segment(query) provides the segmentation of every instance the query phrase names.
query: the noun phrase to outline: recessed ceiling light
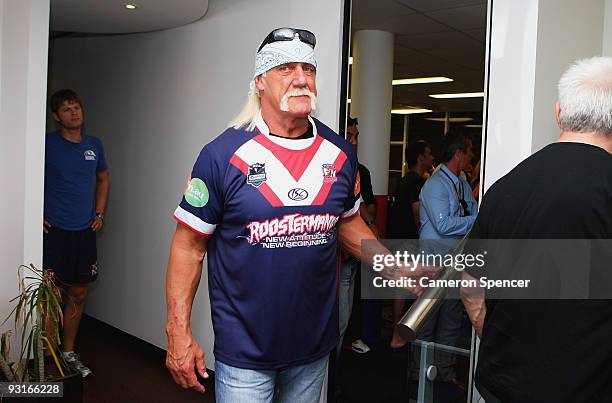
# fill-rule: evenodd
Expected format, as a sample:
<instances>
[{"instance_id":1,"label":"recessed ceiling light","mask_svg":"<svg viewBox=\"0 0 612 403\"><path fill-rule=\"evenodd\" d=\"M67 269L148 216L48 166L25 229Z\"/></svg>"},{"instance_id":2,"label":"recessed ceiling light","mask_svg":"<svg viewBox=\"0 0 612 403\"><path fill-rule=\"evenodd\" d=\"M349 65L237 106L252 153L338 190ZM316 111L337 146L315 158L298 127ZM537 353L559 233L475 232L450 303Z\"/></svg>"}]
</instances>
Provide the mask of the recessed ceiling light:
<instances>
[{"instance_id":1,"label":"recessed ceiling light","mask_svg":"<svg viewBox=\"0 0 612 403\"><path fill-rule=\"evenodd\" d=\"M124 4L124 7L129 10L134 10L139 7L135 4L127 3L129 4Z\"/></svg>"},{"instance_id":2,"label":"recessed ceiling light","mask_svg":"<svg viewBox=\"0 0 612 403\"><path fill-rule=\"evenodd\" d=\"M353 57L349 57L349 65L352 65L353 63Z\"/></svg>"},{"instance_id":3,"label":"recessed ceiling light","mask_svg":"<svg viewBox=\"0 0 612 403\"><path fill-rule=\"evenodd\" d=\"M429 95L429 97L441 99L462 98L467 98L484 97L484 92L473 92L471 93L461 93L439 94L433 94Z\"/></svg>"},{"instance_id":4,"label":"recessed ceiling light","mask_svg":"<svg viewBox=\"0 0 612 403\"><path fill-rule=\"evenodd\" d=\"M452 117L448 119L449 122L456 123L462 123L469 122L474 120L473 118L465 117ZM446 118L440 117L438 118L426 118L426 120L440 122L446 122Z\"/></svg>"},{"instance_id":5,"label":"recessed ceiling light","mask_svg":"<svg viewBox=\"0 0 612 403\"><path fill-rule=\"evenodd\" d=\"M398 79L392 80L392 85L406 85L423 84L432 83L451 82L455 80L447 77L422 77L420 78L414 78Z\"/></svg>"},{"instance_id":6,"label":"recessed ceiling light","mask_svg":"<svg viewBox=\"0 0 612 403\"><path fill-rule=\"evenodd\" d=\"M347 99L347 103L351 104L349 103L351 103L351 99L349 99L351 98Z\"/></svg>"},{"instance_id":7,"label":"recessed ceiling light","mask_svg":"<svg viewBox=\"0 0 612 403\"><path fill-rule=\"evenodd\" d=\"M423 108L411 107L410 108L394 109L390 110L392 114L410 114L427 113L432 112L432 110Z\"/></svg>"}]
</instances>

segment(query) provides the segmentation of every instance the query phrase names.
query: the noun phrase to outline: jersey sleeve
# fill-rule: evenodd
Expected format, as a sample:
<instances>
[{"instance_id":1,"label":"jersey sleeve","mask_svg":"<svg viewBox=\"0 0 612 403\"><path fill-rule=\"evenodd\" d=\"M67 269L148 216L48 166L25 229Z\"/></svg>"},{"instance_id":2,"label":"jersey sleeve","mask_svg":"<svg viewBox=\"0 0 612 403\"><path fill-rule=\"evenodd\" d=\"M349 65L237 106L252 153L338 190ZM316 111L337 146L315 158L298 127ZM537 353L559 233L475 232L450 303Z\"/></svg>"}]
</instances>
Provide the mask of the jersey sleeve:
<instances>
[{"instance_id":1,"label":"jersey sleeve","mask_svg":"<svg viewBox=\"0 0 612 403\"><path fill-rule=\"evenodd\" d=\"M347 196L345 200L344 211L342 218L350 217L354 215L359 212L360 203L361 195L361 180L358 167L357 159L354 154L349 154L348 159L350 169L349 176L352 180L350 183L350 189Z\"/></svg>"},{"instance_id":2,"label":"jersey sleeve","mask_svg":"<svg viewBox=\"0 0 612 403\"><path fill-rule=\"evenodd\" d=\"M224 203L223 184L223 165L213 151L208 146L203 149L195 163L190 177L185 188L182 199L174 214L175 220L194 231L203 235L211 235L214 231L221 218Z\"/></svg>"}]
</instances>

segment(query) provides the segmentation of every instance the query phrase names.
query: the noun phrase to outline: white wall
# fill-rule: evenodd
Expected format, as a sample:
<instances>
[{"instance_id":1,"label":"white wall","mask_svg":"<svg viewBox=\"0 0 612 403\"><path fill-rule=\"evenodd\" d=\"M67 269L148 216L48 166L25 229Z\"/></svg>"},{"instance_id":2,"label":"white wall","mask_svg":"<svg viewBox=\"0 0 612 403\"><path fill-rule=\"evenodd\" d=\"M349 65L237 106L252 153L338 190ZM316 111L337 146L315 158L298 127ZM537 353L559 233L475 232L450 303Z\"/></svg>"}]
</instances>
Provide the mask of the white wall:
<instances>
[{"instance_id":1,"label":"white wall","mask_svg":"<svg viewBox=\"0 0 612 403\"><path fill-rule=\"evenodd\" d=\"M601 55L602 51L604 0L539 0L535 92L532 152L537 151L558 138L560 131L556 123L555 112L555 104L558 98L557 89L557 84L562 74L574 60Z\"/></svg>"},{"instance_id":2,"label":"white wall","mask_svg":"<svg viewBox=\"0 0 612 403\"><path fill-rule=\"evenodd\" d=\"M38 267L42 267L42 214L44 181L43 177L46 82L47 78L47 59L49 0L0 0L0 187L1 191L0 208L0 322L8 315L10 308L9 302L17 293L17 269L20 264L34 264ZM10 328L10 322L1 329Z\"/></svg>"},{"instance_id":3,"label":"white wall","mask_svg":"<svg viewBox=\"0 0 612 403\"><path fill-rule=\"evenodd\" d=\"M604 35L602 47L602 52L604 56L612 57L612 0L605 0L604 24Z\"/></svg>"},{"instance_id":4,"label":"white wall","mask_svg":"<svg viewBox=\"0 0 612 403\"><path fill-rule=\"evenodd\" d=\"M228 121L238 112L246 98L257 47L271 29L283 26L292 26L310 29L317 35L318 85L320 100L320 118L333 127L337 126L341 47L342 1L317 0L306 3L295 0L250 1L246 0L215 0L210 2L208 13L202 20L187 26L167 31L135 35L82 38L64 38L55 40L52 49L50 91L69 86L81 94L85 108L85 121L89 131L103 140L110 168L111 188L104 228L99 239L100 278L91 293L86 313L165 349L165 273L170 239L175 227L171 215L178 202L194 161L202 146L223 131ZM191 325L207 356L207 365L212 366L212 332L205 274L197 295Z\"/></svg>"},{"instance_id":5,"label":"white wall","mask_svg":"<svg viewBox=\"0 0 612 403\"><path fill-rule=\"evenodd\" d=\"M493 0L492 5L490 68L488 77L486 141L484 171L484 181L485 191L498 179L508 172L521 161L556 139L560 132L555 121L554 107L557 97L557 83L563 71L576 59L602 54L604 0L582 0L578 2L570 0Z\"/></svg>"}]
</instances>

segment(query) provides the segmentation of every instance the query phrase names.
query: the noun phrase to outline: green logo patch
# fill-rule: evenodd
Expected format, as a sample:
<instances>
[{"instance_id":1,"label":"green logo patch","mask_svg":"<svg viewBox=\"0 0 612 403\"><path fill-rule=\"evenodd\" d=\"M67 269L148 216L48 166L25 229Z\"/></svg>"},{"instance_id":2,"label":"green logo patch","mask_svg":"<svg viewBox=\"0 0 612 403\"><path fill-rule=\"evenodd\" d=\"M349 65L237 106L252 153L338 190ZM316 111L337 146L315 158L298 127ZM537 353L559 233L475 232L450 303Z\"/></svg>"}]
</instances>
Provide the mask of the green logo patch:
<instances>
[{"instance_id":1,"label":"green logo patch","mask_svg":"<svg viewBox=\"0 0 612 403\"><path fill-rule=\"evenodd\" d=\"M186 201L191 205L198 208L204 206L208 203L209 199L209 193L206 184L201 179L197 178L192 178L190 181L184 194Z\"/></svg>"}]
</instances>

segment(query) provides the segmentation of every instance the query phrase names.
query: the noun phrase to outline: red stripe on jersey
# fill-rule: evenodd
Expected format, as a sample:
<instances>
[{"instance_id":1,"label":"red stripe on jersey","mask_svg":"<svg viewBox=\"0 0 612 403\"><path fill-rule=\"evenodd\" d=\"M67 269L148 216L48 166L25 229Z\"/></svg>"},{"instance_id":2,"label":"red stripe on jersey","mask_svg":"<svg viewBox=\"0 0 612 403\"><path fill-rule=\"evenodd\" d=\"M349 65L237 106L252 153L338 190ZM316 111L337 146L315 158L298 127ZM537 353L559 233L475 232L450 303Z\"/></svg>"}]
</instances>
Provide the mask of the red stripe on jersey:
<instances>
[{"instance_id":1,"label":"red stripe on jersey","mask_svg":"<svg viewBox=\"0 0 612 403\"><path fill-rule=\"evenodd\" d=\"M257 188L260 192L268 201L273 207L280 207L284 206L283 202L282 202L269 186L264 182L258 187Z\"/></svg>"},{"instance_id":2,"label":"red stripe on jersey","mask_svg":"<svg viewBox=\"0 0 612 403\"><path fill-rule=\"evenodd\" d=\"M242 173L247 176L249 167L247 163L242 160L241 158L234 154L231 158L229 162L242 172L244 172Z\"/></svg>"},{"instance_id":3,"label":"red stripe on jersey","mask_svg":"<svg viewBox=\"0 0 612 403\"><path fill-rule=\"evenodd\" d=\"M322 186L319 192L311 205L323 205L326 200L329 193L333 184L333 183L326 182ZM337 172L340 172L347 158L346 154L342 151L341 151L334 162L335 167Z\"/></svg>"},{"instance_id":4,"label":"red stripe on jersey","mask_svg":"<svg viewBox=\"0 0 612 403\"><path fill-rule=\"evenodd\" d=\"M265 148L272 152L273 154L283 165L296 181L300 179L314 157L323 141L322 137L318 135L310 146L305 149L297 150L288 149L275 143L266 136L262 134L259 134L252 139L257 142Z\"/></svg>"},{"instance_id":5,"label":"red stripe on jersey","mask_svg":"<svg viewBox=\"0 0 612 403\"><path fill-rule=\"evenodd\" d=\"M260 185L256 187L260 192L273 207L280 207L285 205L265 182ZM229 162L242 172L245 176L248 175L249 165L236 155L233 155Z\"/></svg>"}]
</instances>

